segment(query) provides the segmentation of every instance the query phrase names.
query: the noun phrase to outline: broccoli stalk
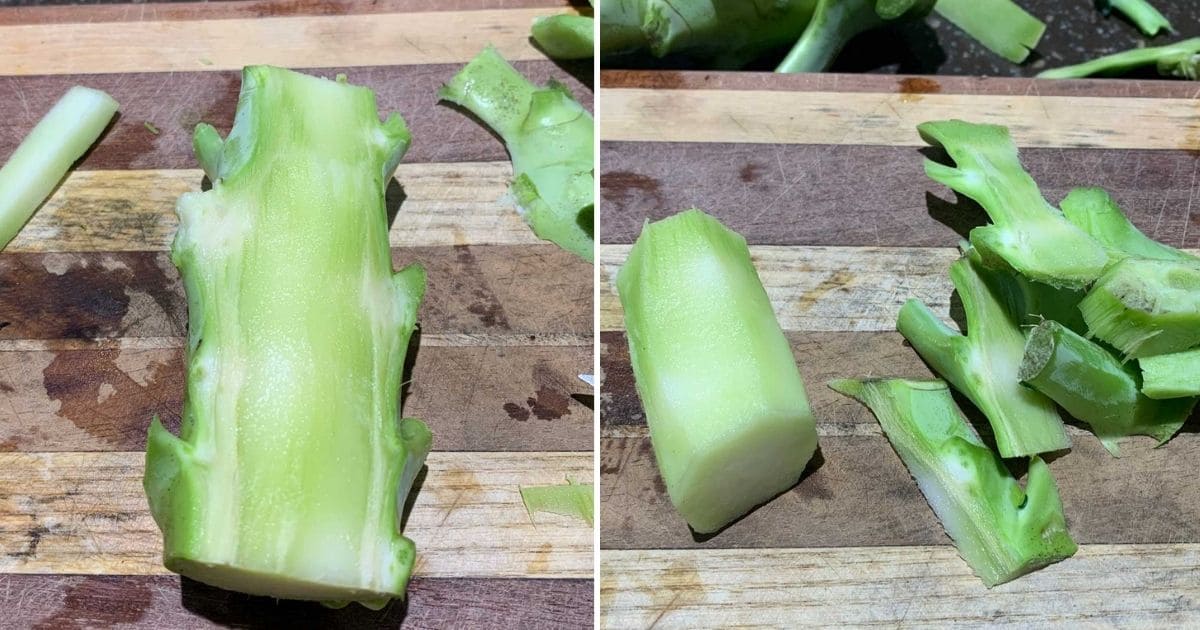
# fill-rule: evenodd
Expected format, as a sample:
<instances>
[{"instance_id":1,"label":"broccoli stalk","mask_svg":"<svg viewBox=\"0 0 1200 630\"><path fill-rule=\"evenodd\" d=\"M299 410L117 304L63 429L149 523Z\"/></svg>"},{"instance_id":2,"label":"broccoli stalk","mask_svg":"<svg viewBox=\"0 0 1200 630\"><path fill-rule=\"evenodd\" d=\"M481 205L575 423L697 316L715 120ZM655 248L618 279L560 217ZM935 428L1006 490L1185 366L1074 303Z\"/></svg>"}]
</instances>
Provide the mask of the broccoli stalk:
<instances>
[{"instance_id":1,"label":"broccoli stalk","mask_svg":"<svg viewBox=\"0 0 1200 630\"><path fill-rule=\"evenodd\" d=\"M985 415L992 427L1000 454L1004 457L1025 456L1068 448L1069 440L1052 401L1019 383L1018 372L1024 354L1025 338L1010 312L1004 307L1006 300L999 285L1000 278L984 269L972 251L951 265L951 279L962 302L967 321L966 336L947 327L923 302L911 298L901 308L896 327L919 354L937 373L970 399Z\"/></svg>"},{"instance_id":2,"label":"broccoli stalk","mask_svg":"<svg viewBox=\"0 0 1200 630\"><path fill-rule=\"evenodd\" d=\"M846 43L858 34L892 21L925 17L933 7L935 0L818 0L812 17L800 38L775 71L784 73L817 72L825 70L831 65Z\"/></svg>"},{"instance_id":3,"label":"broccoli stalk","mask_svg":"<svg viewBox=\"0 0 1200 630\"><path fill-rule=\"evenodd\" d=\"M712 533L797 482L818 444L815 426L795 360L752 262L745 239L700 210L690 210L645 226L615 280L624 313L635 383L645 409L657 463L673 505L695 531Z\"/></svg>"},{"instance_id":4,"label":"broccoli stalk","mask_svg":"<svg viewBox=\"0 0 1200 630\"><path fill-rule=\"evenodd\" d=\"M1083 289L1101 275L1109 261L1104 248L1087 234L1066 220L1061 212L1045 201L1033 179L1021 166L1017 149L1005 127L948 120L919 124L918 130L922 138L931 145L943 148L956 163L956 168L930 160L925 160L925 172L929 177L978 202L992 219L992 225L977 227L970 232L970 240L989 267L1009 266L1033 280L1068 289Z\"/></svg>"},{"instance_id":5,"label":"broccoli stalk","mask_svg":"<svg viewBox=\"0 0 1200 630\"><path fill-rule=\"evenodd\" d=\"M149 431L144 484L153 517L164 534L164 564L173 571L208 584L253 594L284 598L358 602L375 607L404 594L415 557L414 544L399 533L399 511L430 446L431 434L419 420L398 421L398 394L408 342L425 286L425 271L417 264L392 274L384 190L411 139L399 114L381 124L371 90L262 65L245 68L234 126L223 143L210 125L197 126L195 149L213 185L210 191L182 195L177 206L180 223L171 251L188 297L187 385L180 436L176 438L155 419Z\"/></svg>"},{"instance_id":6,"label":"broccoli stalk","mask_svg":"<svg viewBox=\"0 0 1200 630\"><path fill-rule=\"evenodd\" d=\"M1103 14L1107 16L1115 9L1127 17L1146 35L1152 37L1162 30L1174 32L1172 25L1161 13L1146 0L1097 0L1097 4Z\"/></svg>"},{"instance_id":7,"label":"broccoli stalk","mask_svg":"<svg viewBox=\"0 0 1200 630\"><path fill-rule=\"evenodd\" d=\"M946 384L941 381L913 381L898 379L857 381L848 379L829 382L831 388L868 406L875 415L882 428L956 546L961 556L989 588L1073 555L1077 547L1068 533L1057 488L1046 464L1038 456L1030 459L1026 486L1023 491L1001 461L980 440L956 406Z\"/></svg>"},{"instance_id":8,"label":"broccoli stalk","mask_svg":"<svg viewBox=\"0 0 1200 630\"><path fill-rule=\"evenodd\" d=\"M1200 347L1193 350L1138 359L1143 378L1142 391L1147 397L1155 399L1166 399L1196 396L1200 396Z\"/></svg>"},{"instance_id":9,"label":"broccoli stalk","mask_svg":"<svg viewBox=\"0 0 1200 630\"><path fill-rule=\"evenodd\" d=\"M1140 231L1131 223L1108 193L1102 188L1091 187L1074 189L1059 203L1066 219L1086 232L1107 249L1111 262L1131 256L1142 258L1195 263L1200 265L1200 258L1153 240Z\"/></svg>"},{"instance_id":10,"label":"broccoli stalk","mask_svg":"<svg viewBox=\"0 0 1200 630\"><path fill-rule=\"evenodd\" d=\"M1074 417L1088 424L1110 453L1119 457L1117 438L1133 435L1148 435L1165 444L1182 426L1197 401L1193 398L1177 398L1165 401L1153 400L1139 392L1138 373L1132 365L1124 364L1107 350L1051 320L1045 320L1030 332L1023 362L1020 368L1020 379L1055 401Z\"/></svg>"},{"instance_id":11,"label":"broccoli stalk","mask_svg":"<svg viewBox=\"0 0 1200 630\"><path fill-rule=\"evenodd\" d=\"M1117 263L1098 280L1079 305L1090 336L1098 338L1118 349L1128 357L1139 358L1188 350L1200 344L1200 265L1194 263L1129 257Z\"/></svg>"},{"instance_id":12,"label":"broccoli stalk","mask_svg":"<svg viewBox=\"0 0 1200 630\"><path fill-rule=\"evenodd\" d=\"M594 19L590 16L571 14L558 15L535 18L531 30L531 35L537 43L550 57L560 59L585 59L594 57Z\"/></svg>"},{"instance_id":13,"label":"broccoli stalk","mask_svg":"<svg viewBox=\"0 0 1200 630\"><path fill-rule=\"evenodd\" d=\"M1011 0L937 0L934 10L990 50L1015 63L1021 63L1028 57L1030 50L1036 47L1045 31L1045 24L1027 12Z\"/></svg>"},{"instance_id":14,"label":"broccoli stalk","mask_svg":"<svg viewBox=\"0 0 1200 630\"><path fill-rule=\"evenodd\" d=\"M1078 64L1046 70L1038 74L1037 78L1058 79L1083 78L1093 76L1116 76L1142 67L1154 65L1160 75L1193 80L1200 80L1200 37L1197 37L1158 47L1137 48L1101 57Z\"/></svg>"},{"instance_id":15,"label":"broccoli stalk","mask_svg":"<svg viewBox=\"0 0 1200 630\"><path fill-rule=\"evenodd\" d=\"M440 97L466 108L503 139L513 162L514 178L510 188L519 210L538 237L550 241L590 262L593 258L593 175L593 118L571 95L565 86L552 81L546 88L538 88L506 62L494 48L487 48L456 75L440 92Z\"/></svg>"},{"instance_id":16,"label":"broccoli stalk","mask_svg":"<svg viewBox=\"0 0 1200 630\"><path fill-rule=\"evenodd\" d=\"M64 177L70 168L100 136L119 107L117 102L104 92L80 86L69 89L35 126L0 169L0 251L9 244Z\"/></svg>"}]
</instances>

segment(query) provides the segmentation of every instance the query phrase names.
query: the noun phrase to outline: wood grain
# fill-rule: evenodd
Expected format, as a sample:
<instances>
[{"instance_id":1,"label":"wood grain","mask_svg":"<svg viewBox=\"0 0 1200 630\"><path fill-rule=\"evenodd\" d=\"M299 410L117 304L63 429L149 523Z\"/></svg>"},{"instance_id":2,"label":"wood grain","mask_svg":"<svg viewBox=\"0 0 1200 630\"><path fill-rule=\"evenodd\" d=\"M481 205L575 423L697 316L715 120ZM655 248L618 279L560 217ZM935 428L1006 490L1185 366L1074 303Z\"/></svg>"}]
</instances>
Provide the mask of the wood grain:
<instances>
[{"instance_id":1,"label":"wood grain","mask_svg":"<svg viewBox=\"0 0 1200 630\"><path fill-rule=\"evenodd\" d=\"M600 627L708 628L781 626L940 627L1021 628L1057 624L1073 627L1177 627L1194 625L1200 616L1200 599L1194 585L1200 577L1200 544L1131 545L1084 545L1074 558L988 591L949 547L734 550L605 552L601 559L600 607L605 612Z\"/></svg>"},{"instance_id":2,"label":"wood grain","mask_svg":"<svg viewBox=\"0 0 1200 630\"><path fill-rule=\"evenodd\" d=\"M123 22L119 29L107 23L71 23L0 25L0 74L11 75L198 71L238 69L245 65L266 64L298 68L338 66L419 65L467 62L490 44L508 59L521 60L545 58L531 43L529 27L534 17L564 13L562 6L490 10L413 12L366 15L306 16L148 21Z\"/></svg>"},{"instance_id":3,"label":"wood grain","mask_svg":"<svg viewBox=\"0 0 1200 630\"><path fill-rule=\"evenodd\" d=\"M954 118L1008 126L1018 146L1200 150L1200 101L1184 98L1118 98L1017 95L855 93L751 90L677 90L629 88L603 91L602 100L604 136L606 140L662 142L852 144L896 146L923 146L915 125L924 121Z\"/></svg>"},{"instance_id":4,"label":"wood grain","mask_svg":"<svg viewBox=\"0 0 1200 630\"><path fill-rule=\"evenodd\" d=\"M593 459L591 453L453 453L433 452L427 462L428 468L404 532L419 545L415 573L423 577L516 577L591 578L593 528L579 519L540 514L530 517L520 499L519 486L564 483L567 477L586 483L592 481ZM144 456L143 452L91 452L83 453L0 453L0 573L158 575L167 573L161 562L161 538L147 508L141 481Z\"/></svg>"},{"instance_id":5,"label":"wood grain","mask_svg":"<svg viewBox=\"0 0 1200 630\"><path fill-rule=\"evenodd\" d=\"M178 224L174 206L180 194L199 191L205 175L198 170L129 170L73 171L4 251L8 252L125 251L168 251ZM447 245L501 245L545 243L536 237L506 197L512 171L510 162L484 162L480 163L429 163L401 164L391 189L389 208L399 207L389 236L392 247Z\"/></svg>"},{"instance_id":6,"label":"wood grain","mask_svg":"<svg viewBox=\"0 0 1200 630\"><path fill-rule=\"evenodd\" d=\"M239 71L147 72L142 69L137 72L98 75L0 76L0 160L5 160L38 120L72 85L81 84L106 91L122 105L119 116L94 149L77 166L82 169L194 169L198 165L192 154L192 131L199 121L214 125L223 135L231 128L241 82ZM403 164L427 162L480 162L509 160L502 143L480 124L455 108L438 102L437 89L461 68L461 64L360 67L329 67L334 62L326 60L320 68L305 71L329 78L343 72L354 83L371 88L376 94L380 113L399 112L404 116L414 140ZM514 66L535 82L542 83L553 77L568 86L585 107L592 108L591 88L549 60L515 61ZM580 74L576 66L565 66L591 83L592 71ZM161 131L156 136L145 128L148 121Z\"/></svg>"},{"instance_id":7,"label":"wood grain","mask_svg":"<svg viewBox=\"0 0 1200 630\"><path fill-rule=\"evenodd\" d=\"M406 602L393 602L378 612L357 605L334 611L319 604L240 595L174 576L0 575L0 604L5 610L5 626L43 630L140 626L184 630L261 627L268 622L283 627L314 627L362 630L402 626L407 629L436 629L456 627L498 629L514 627L560 629L592 626L593 584L592 580L552 579L414 578L409 584Z\"/></svg>"}]
</instances>

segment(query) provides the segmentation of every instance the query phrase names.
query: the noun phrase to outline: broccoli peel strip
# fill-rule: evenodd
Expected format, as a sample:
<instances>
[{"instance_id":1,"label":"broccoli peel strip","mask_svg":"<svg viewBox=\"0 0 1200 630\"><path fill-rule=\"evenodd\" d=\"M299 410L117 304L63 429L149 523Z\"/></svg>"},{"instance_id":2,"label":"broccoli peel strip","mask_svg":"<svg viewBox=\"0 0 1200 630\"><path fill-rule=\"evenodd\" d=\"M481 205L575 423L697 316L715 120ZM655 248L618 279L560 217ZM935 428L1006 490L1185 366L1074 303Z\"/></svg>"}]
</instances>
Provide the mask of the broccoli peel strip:
<instances>
[{"instance_id":1,"label":"broccoli peel strip","mask_svg":"<svg viewBox=\"0 0 1200 630\"><path fill-rule=\"evenodd\" d=\"M0 251L7 246L50 195L69 170L97 140L119 108L117 102L104 92L80 86L74 86L66 92L33 128L0 169Z\"/></svg>"},{"instance_id":2,"label":"broccoli peel strip","mask_svg":"<svg viewBox=\"0 0 1200 630\"><path fill-rule=\"evenodd\" d=\"M1169 399L1196 396L1200 396L1200 348L1191 350L1139 359L1143 380L1142 391L1145 395L1153 399Z\"/></svg>"},{"instance_id":3,"label":"broccoli peel strip","mask_svg":"<svg viewBox=\"0 0 1200 630\"><path fill-rule=\"evenodd\" d=\"M535 18L531 30L531 36L548 56L558 59L586 59L594 57L594 19L590 16L563 14Z\"/></svg>"},{"instance_id":4,"label":"broccoli peel strip","mask_svg":"<svg viewBox=\"0 0 1200 630\"><path fill-rule=\"evenodd\" d=\"M950 266L950 276L963 305L967 321L966 335L961 334L947 326L922 302L911 298L901 308L897 322L897 329L934 371L965 395L983 412L992 427L999 452L1004 457L1026 456L1069 448L1070 441L1052 401L1041 394L1020 384L1018 374L1025 348L1025 337L1004 304L1013 302L1002 297L1001 278L982 268L973 253L969 252Z\"/></svg>"},{"instance_id":5,"label":"broccoli peel strip","mask_svg":"<svg viewBox=\"0 0 1200 630\"><path fill-rule=\"evenodd\" d=\"M514 173L511 190L522 216L539 238L550 241L590 262L594 255L594 201L593 196L594 160L593 147L594 129L593 118L572 96L566 87L553 81L545 88L535 86L503 59L495 49L489 47L472 60L441 89L439 96L467 109L502 138L511 157Z\"/></svg>"},{"instance_id":6,"label":"broccoli peel strip","mask_svg":"<svg viewBox=\"0 0 1200 630\"><path fill-rule=\"evenodd\" d=\"M1026 487L1022 489L1000 460L980 440L956 406L947 386L943 381L915 381L899 379L863 380L842 379L829 382L831 388L866 405L874 413L887 437L913 477L964 560L989 588L1074 555L1077 546L1068 533L1058 491L1047 465L1039 457L1030 458Z\"/></svg>"},{"instance_id":7,"label":"broccoli peel strip","mask_svg":"<svg viewBox=\"0 0 1200 630\"><path fill-rule=\"evenodd\" d=\"M1162 30L1174 33L1174 29L1167 18L1146 0L1097 0L1097 4L1103 14L1107 16L1115 9L1130 19L1144 35L1152 37L1156 35Z\"/></svg>"},{"instance_id":8,"label":"broccoli peel strip","mask_svg":"<svg viewBox=\"0 0 1200 630\"><path fill-rule=\"evenodd\" d=\"M1079 305L1090 336L1103 340L1130 358L1139 358L1184 351L1200 345L1200 264L1189 261L1159 260L1129 257L1113 265L1092 287Z\"/></svg>"},{"instance_id":9,"label":"broccoli peel strip","mask_svg":"<svg viewBox=\"0 0 1200 630\"><path fill-rule=\"evenodd\" d=\"M783 73L818 72L828 69L847 42L858 34L877 27L889 22L921 18L928 14L933 7L935 0L818 0L814 14L799 39L775 71Z\"/></svg>"},{"instance_id":10,"label":"broccoli peel strip","mask_svg":"<svg viewBox=\"0 0 1200 630\"><path fill-rule=\"evenodd\" d=\"M645 226L616 276L637 390L644 406L656 460L672 504L697 533L713 533L797 482L818 445L815 424L796 362L753 264L745 239L707 214L693 209Z\"/></svg>"},{"instance_id":11,"label":"broccoli peel strip","mask_svg":"<svg viewBox=\"0 0 1200 630\"><path fill-rule=\"evenodd\" d=\"M934 10L942 16L993 52L1014 63L1020 63L1026 60L1031 49L1035 49L1045 31L1045 24L1010 0L937 0Z\"/></svg>"},{"instance_id":12,"label":"broccoli peel strip","mask_svg":"<svg viewBox=\"0 0 1200 630\"><path fill-rule=\"evenodd\" d=\"M566 485L521 486L519 490L522 500L531 519L536 512L546 512L579 519L592 526L594 519L594 484L581 484L569 478Z\"/></svg>"},{"instance_id":13,"label":"broccoli peel strip","mask_svg":"<svg viewBox=\"0 0 1200 630\"><path fill-rule=\"evenodd\" d=\"M1045 70L1037 75L1038 78L1057 79L1086 78L1092 76L1117 76L1138 68L1153 65L1161 75L1191 80L1200 80L1200 36L1164 46L1137 48L1104 56L1078 64Z\"/></svg>"},{"instance_id":14,"label":"broccoli peel strip","mask_svg":"<svg viewBox=\"0 0 1200 630\"><path fill-rule=\"evenodd\" d=\"M399 533L399 512L430 447L430 431L417 420L398 421L398 392L408 343L425 286L425 271L417 264L392 274L384 191L411 138L399 114L380 124L374 94L368 89L266 66L246 67L233 128L223 143L212 128L202 124L194 134L198 157L214 183L210 191L182 195L177 206L180 224L171 249L188 297L187 389L179 438L155 419L149 430L144 485L153 517L164 534L164 564L173 571L211 585L257 595L336 602L357 601L374 608L403 595L416 557L413 543Z\"/></svg>"},{"instance_id":15,"label":"broccoli peel strip","mask_svg":"<svg viewBox=\"0 0 1200 630\"><path fill-rule=\"evenodd\" d=\"M1136 228L1104 189L1095 187L1074 188L1059 204L1067 220L1086 232L1107 249L1111 262L1116 262L1127 257L1133 257L1200 264L1200 258L1153 240Z\"/></svg>"},{"instance_id":16,"label":"broccoli peel strip","mask_svg":"<svg viewBox=\"0 0 1200 630\"><path fill-rule=\"evenodd\" d=\"M1107 350L1052 320L1045 320L1030 332L1020 372L1020 379L1055 401L1074 417L1088 424L1112 456L1119 456L1118 438L1134 435L1148 435L1163 445L1182 427L1196 403L1196 398L1179 398L1161 401L1148 398L1139 391L1138 372L1131 364L1124 364Z\"/></svg>"},{"instance_id":17,"label":"broccoli peel strip","mask_svg":"<svg viewBox=\"0 0 1200 630\"><path fill-rule=\"evenodd\" d=\"M974 228L968 236L988 267L1010 267L1032 279L1059 288L1084 289L1103 273L1109 261L1106 250L1087 234L1066 220L1062 213L1045 201L1032 177L1021 166L1017 149L1005 126L969 123L960 120L928 121L917 126L920 135L927 143L945 150L957 165L952 167L927 159L924 164L926 173L929 177L978 202L990 217L993 224Z\"/></svg>"}]
</instances>

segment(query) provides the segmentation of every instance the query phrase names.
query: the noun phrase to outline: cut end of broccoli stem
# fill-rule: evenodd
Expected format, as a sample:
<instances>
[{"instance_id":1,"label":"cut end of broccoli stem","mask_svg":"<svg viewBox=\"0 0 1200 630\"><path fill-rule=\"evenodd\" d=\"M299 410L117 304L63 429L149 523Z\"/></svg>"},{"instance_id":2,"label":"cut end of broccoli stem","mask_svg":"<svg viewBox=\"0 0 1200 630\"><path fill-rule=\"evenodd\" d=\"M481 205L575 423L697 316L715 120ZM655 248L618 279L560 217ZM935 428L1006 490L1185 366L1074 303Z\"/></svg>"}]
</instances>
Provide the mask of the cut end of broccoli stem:
<instances>
[{"instance_id":1,"label":"cut end of broccoli stem","mask_svg":"<svg viewBox=\"0 0 1200 630\"><path fill-rule=\"evenodd\" d=\"M591 16L571 15L565 14L535 18L531 30L532 37L547 55L553 58L571 60L592 58L594 54L594 20Z\"/></svg>"},{"instance_id":2,"label":"cut end of broccoli stem","mask_svg":"<svg viewBox=\"0 0 1200 630\"><path fill-rule=\"evenodd\" d=\"M1077 548L1067 530L1057 489L1047 466L1039 457L1031 458L1026 486L1023 491L1002 463L981 441L957 408L945 382L896 379L856 380L843 379L830 382L829 387L866 405L874 413L888 439L908 469L963 558L989 588L1073 555Z\"/></svg>"},{"instance_id":3,"label":"cut end of broccoli stem","mask_svg":"<svg viewBox=\"0 0 1200 630\"><path fill-rule=\"evenodd\" d=\"M1139 29L1144 34L1150 37L1157 35L1161 31L1175 32L1168 19L1146 0L1101 0L1099 4L1106 16L1114 9L1128 17Z\"/></svg>"},{"instance_id":4,"label":"cut end of broccoli stem","mask_svg":"<svg viewBox=\"0 0 1200 630\"><path fill-rule=\"evenodd\" d=\"M1031 50L1036 48L1045 31L1045 24L1010 0L938 0L933 9L993 52L1015 63L1025 62Z\"/></svg>"},{"instance_id":5,"label":"cut end of broccoli stem","mask_svg":"<svg viewBox=\"0 0 1200 630\"><path fill-rule=\"evenodd\" d=\"M1017 148L1004 126L968 123L960 120L923 122L917 127L921 138L931 145L944 149L955 163L954 168L926 159L925 166L927 176L980 203L989 216L993 224L972 229L969 239L989 267L1009 267L1036 281L1060 288L1083 289L1102 274L1108 262L1108 255L1102 246L1084 232L1066 220L1060 211L1046 202L1034 181L1020 164Z\"/></svg>"},{"instance_id":6,"label":"cut end of broccoli stem","mask_svg":"<svg viewBox=\"0 0 1200 630\"><path fill-rule=\"evenodd\" d=\"M1182 352L1161 355L1139 359L1143 379L1142 392L1147 396L1154 399L1167 399L1200 396L1200 348Z\"/></svg>"},{"instance_id":7,"label":"cut end of broccoli stem","mask_svg":"<svg viewBox=\"0 0 1200 630\"><path fill-rule=\"evenodd\" d=\"M1126 258L1115 265L1099 279L1080 303L1080 308L1091 336L1101 339L1131 358L1138 358L1184 351L1200 345L1200 265L1187 262Z\"/></svg>"}]
</instances>

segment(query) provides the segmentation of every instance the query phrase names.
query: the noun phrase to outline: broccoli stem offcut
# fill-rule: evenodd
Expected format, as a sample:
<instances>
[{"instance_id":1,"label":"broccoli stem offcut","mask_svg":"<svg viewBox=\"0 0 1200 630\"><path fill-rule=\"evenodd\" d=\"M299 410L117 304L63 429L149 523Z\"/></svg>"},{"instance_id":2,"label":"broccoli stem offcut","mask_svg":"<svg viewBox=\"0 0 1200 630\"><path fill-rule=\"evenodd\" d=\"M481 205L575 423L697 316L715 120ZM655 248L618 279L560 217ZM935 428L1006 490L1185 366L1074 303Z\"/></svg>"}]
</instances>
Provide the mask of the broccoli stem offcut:
<instances>
[{"instance_id":1,"label":"broccoli stem offcut","mask_svg":"<svg viewBox=\"0 0 1200 630\"><path fill-rule=\"evenodd\" d=\"M1108 15L1115 10L1125 15L1147 36L1153 37L1162 30L1175 32L1168 19L1146 0L1097 0L1097 4L1104 14Z\"/></svg>"},{"instance_id":2,"label":"broccoli stem offcut","mask_svg":"<svg viewBox=\"0 0 1200 630\"><path fill-rule=\"evenodd\" d=\"M425 286L425 271L417 264L392 273L384 190L411 139L403 119L397 114L380 123L373 91L264 65L245 68L233 129L224 141L207 124L196 128L195 149L213 184L211 191L183 194L176 207L180 222L172 247L172 260L180 270L188 301L187 386L180 435L172 435L155 419L149 432L144 483L152 515L163 533L166 567L203 583L256 595L335 602L357 601L374 608L403 595L413 568L415 547L399 530L400 510L431 445L430 431L419 420L398 420L398 395L408 343Z\"/></svg>"},{"instance_id":3,"label":"broccoli stem offcut","mask_svg":"<svg viewBox=\"0 0 1200 630\"><path fill-rule=\"evenodd\" d=\"M594 19L589 16L563 14L536 18L531 29L531 36L550 57L558 59L586 59L594 57Z\"/></svg>"},{"instance_id":4,"label":"broccoli stem offcut","mask_svg":"<svg viewBox=\"0 0 1200 630\"><path fill-rule=\"evenodd\" d=\"M937 0L934 10L990 50L1015 63L1020 63L1026 60L1031 50L1036 47L1045 31L1045 24L1027 12L1011 0Z\"/></svg>"},{"instance_id":5,"label":"broccoli stem offcut","mask_svg":"<svg viewBox=\"0 0 1200 630\"><path fill-rule=\"evenodd\" d=\"M1162 46L1137 48L1104 56L1078 64L1046 70L1038 74L1037 78L1058 79L1083 78L1093 76L1113 76L1120 75L1141 67L1154 66L1160 75L1192 80L1200 79L1200 36Z\"/></svg>"},{"instance_id":6,"label":"broccoli stem offcut","mask_svg":"<svg viewBox=\"0 0 1200 630\"><path fill-rule=\"evenodd\" d=\"M957 408L946 384L941 381L915 381L896 379L859 381L847 379L830 382L829 387L869 407L960 553L988 588L1072 556L1078 548L1066 528L1060 497L1048 467L1039 457L1030 458L1026 485L1023 490L995 454L983 444Z\"/></svg>"},{"instance_id":7,"label":"broccoli stem offcut","mask_svg":"<svg viewBox=\"0 0 1200 630\"><path fill-rule=\"evenodd\" d=\"M1061 201L1060 206L1066 219L1086 232L1106 248L1112 262L1131 256L1141 258L1186 262L1200 264L1200 258L1153 240L1140 231L1131 223L1108 193L1102 187L1075 188Z\"/></svg>"},{"instance_id":8,"label":"broccoli stem offcut","mask_svg":"<svg viewBox=\"0 0 1200 630\"><path fill-rule=\"evenodd\" d=\"M1100 339L1116 348L1128 357L1139 358L1184 351L1200 345L1200 264L1167 260L1158 260L1129 257L1117 263L1099 279L1080 303L1079 307L1087 324L1089 335Z\"/></svg>"},{"instance_id":9,"label":"broccoli stem offcut","mask_svg":"<svg viewBox=\"0 0 1200 630\"><path fill-rule=\"evenodd\" d=\"M1165 399L1200 396L1200 348L1192 350L1138 359L1143 378L1142 391L1146 396L1156 399Z\"/></svg>"},{"instance_id":10,"label":"broccoli stem offcut","mask_svg":"<svg viewBox=\"0 0 1200 630\"><path fill-rule=\"evenodd\" d=\"M783 73L818 72L828 69L847 42L856 35L889 22L924 17L933 8L934 0L818 0L814 14L797 42L775 71Z\"/></svg>"}]
</instances>

